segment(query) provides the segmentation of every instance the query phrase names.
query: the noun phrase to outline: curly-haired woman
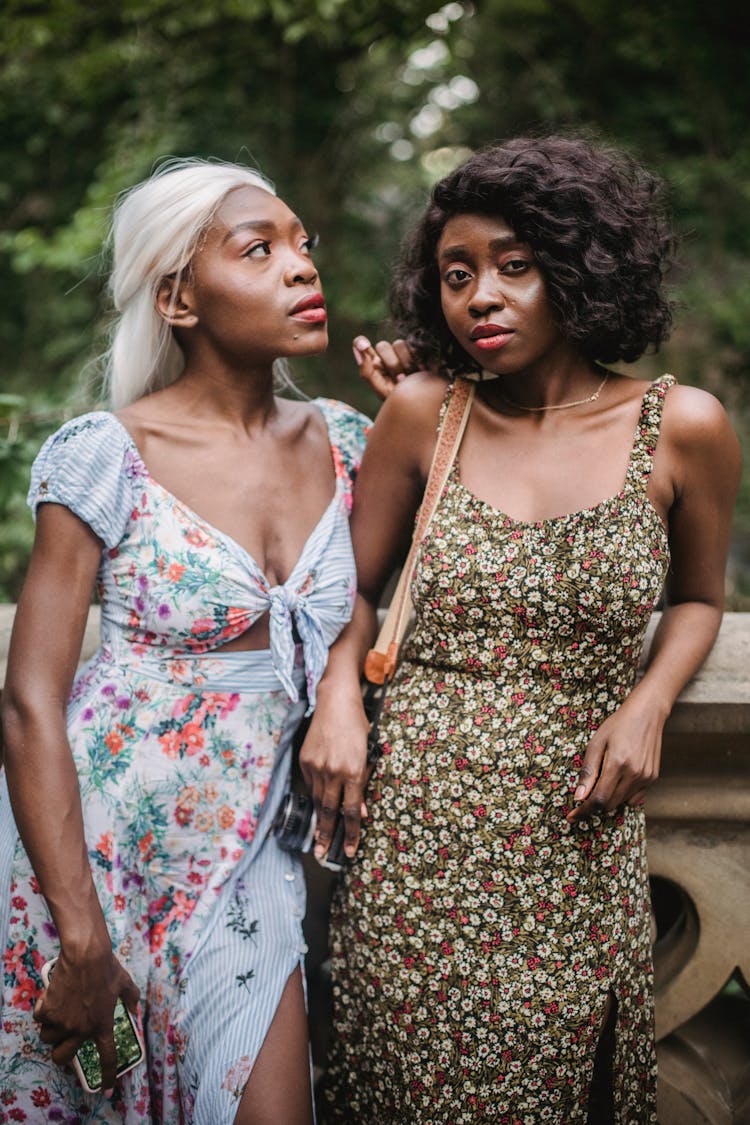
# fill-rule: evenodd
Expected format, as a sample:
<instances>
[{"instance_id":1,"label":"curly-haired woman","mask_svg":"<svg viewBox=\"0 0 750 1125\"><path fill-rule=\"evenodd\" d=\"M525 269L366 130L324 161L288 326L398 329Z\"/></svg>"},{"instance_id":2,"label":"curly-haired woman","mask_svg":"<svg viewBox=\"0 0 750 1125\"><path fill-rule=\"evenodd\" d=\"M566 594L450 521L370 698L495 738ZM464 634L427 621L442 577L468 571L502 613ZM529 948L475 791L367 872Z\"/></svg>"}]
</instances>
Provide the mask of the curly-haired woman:
<instances>
[{"instance_id":1,"label":"curly-haired woman","mask_svg":"<svg viewBox=\"0 0 750 1125\"><path fill-rule=\"evenodd\" d=\"M302 761L322 814L317 848L326 848L332 810L343 804L352 855L357 844L366 752L357 678L384 584L405 553L434 448L437 422L459 375L479 382L460 453L420 551L412 589L416 623L390 690L382 731L382 757L371 780L362 846L344 881L334 914L335 1044L325 1096L329 1118L357 1122L655 1122L655 1066L643 794L658 774L663 725L678 694L708 653L719 627L732 505L738 482L738 442L715 398L665 375L650 384L605 365L636 359L666 338L672 318L662 285L673 247L655 178L623 153L576 138L517 139L479 153L438 183L405 253L395 286L395 321L425 370L398 384L374 424L356 491L352 525L360 593L352 624L333 650ZM636 669L647 623L666 581L666 602L645 675L636 683ZM384 348L362 355L365 375L389 364Z\"/></svg>"}]
</instances>

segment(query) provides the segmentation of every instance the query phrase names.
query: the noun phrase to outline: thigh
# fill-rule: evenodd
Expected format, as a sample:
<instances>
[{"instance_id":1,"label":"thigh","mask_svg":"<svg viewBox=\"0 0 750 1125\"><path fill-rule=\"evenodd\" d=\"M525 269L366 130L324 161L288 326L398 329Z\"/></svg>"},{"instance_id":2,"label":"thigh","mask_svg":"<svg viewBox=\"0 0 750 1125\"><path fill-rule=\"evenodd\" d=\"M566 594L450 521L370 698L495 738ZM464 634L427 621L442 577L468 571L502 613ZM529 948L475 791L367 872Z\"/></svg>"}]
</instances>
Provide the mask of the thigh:
<instances>
[{"instance_id":1,"label":"thigh","mask_svg":"<svg viewBox=\"0 0 750 1125\"><path fill-rule=\"evenodd\" d=\"M282 1121L287 1125L311 1125L313 1119L306 1009L301 969L298 968L289 979L272 1023L245 1088L235 1120L235 1125L277 1125Z\"/></svg>"},{"instance_id":2,"label":"thigh","mask_svg":"<svg viewBox=\"0 0 750 1125\"><path fill-rule=\"evenodd\" d=\"M196 1125L232 1125L248 1080L256 1068L290 980L300 968L306 950L300 924L304 913L304 881L298 860L278 849L274 838L269 838L245 874L235 880L195 957L188 959L182 982L183 992L175 1036L179 1054L180 1094L185 1116ZM301 1003L305 1047L304 992Z\"/></svg>"}]
</instances>

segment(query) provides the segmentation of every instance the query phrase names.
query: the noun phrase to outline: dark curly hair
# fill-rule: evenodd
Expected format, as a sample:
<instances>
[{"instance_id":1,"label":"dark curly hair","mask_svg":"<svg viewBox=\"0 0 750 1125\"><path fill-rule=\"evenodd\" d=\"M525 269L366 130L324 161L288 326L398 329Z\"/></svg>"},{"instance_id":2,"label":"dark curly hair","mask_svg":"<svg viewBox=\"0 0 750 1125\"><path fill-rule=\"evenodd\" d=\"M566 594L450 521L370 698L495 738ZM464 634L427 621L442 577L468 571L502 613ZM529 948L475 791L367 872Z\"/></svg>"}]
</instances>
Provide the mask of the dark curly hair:
<instances>
[{"instance_id":1,"label":"dark curly hair","mask_svg":"<svg viewBox=\"0 0 750 1125\"><path fill-rule=\"evenodd\" d=\"M650 347L655 350L669 335L672 320L671 303L664 295L663 285L676 243L664 214L662 182L627 154L578 136L521 137L481 150L434 186L426 211L404 245L392 288L391 304L396 330L408 341L420 362L458 371L477 367L451 335L442 313L436 249L446 222L457 214L474 213L501 216L532 249L541 270L563 335L577 344L587 358L605 363L636 360Z\"/></svg>"}]
</instances>

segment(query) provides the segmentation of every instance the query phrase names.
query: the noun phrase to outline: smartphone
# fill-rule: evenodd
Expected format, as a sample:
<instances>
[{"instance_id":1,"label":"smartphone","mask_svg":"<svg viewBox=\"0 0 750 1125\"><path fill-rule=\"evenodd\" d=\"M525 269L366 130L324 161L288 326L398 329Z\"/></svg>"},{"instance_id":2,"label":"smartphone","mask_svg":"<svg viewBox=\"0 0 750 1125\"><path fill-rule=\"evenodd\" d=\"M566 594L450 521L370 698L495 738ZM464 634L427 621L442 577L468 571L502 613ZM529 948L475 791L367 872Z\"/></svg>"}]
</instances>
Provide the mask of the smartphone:
<instances>
[{"instance_id":1,"label":"smartphone","mask_svg":"<svg viewBox=\"0 0 750 1125\"><path fill-rule=\"evenodd\" d=\"M114 1011L114 1035L116 1050L116 1074L118 1078L135 1067L143 1060L144 1052L143 1039L133 1017L121 999L118 999ZM99 1092L102 1085L101 1066L97 1046L92 1040L86 1040L79 1047L72 1061L73 1068L84 1091L91 1094ZM41 970L42 982L47 987L57 959L55 958L44 964Z\"/></svg>"}]
</instances>

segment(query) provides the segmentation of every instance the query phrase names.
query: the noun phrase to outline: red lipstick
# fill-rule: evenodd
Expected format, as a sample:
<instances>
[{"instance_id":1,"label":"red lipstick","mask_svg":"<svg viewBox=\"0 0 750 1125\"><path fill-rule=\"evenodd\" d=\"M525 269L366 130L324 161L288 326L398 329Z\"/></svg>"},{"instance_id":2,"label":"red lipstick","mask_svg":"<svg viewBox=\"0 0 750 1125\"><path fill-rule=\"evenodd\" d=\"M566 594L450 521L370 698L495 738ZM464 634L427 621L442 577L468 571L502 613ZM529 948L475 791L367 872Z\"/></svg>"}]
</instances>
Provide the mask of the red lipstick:
<instances>
[{"instance_id":1,"label":"red lipstick","mask_svg":"<svg viewBox=\"0 0 750 1125\"><path fill-rule=\"evenodd\" d=\"M491 323L478 325L470 332L470 337L479 349L490 351L496 350L505 345L514 334L514 330Z\"/></svg>"},{"instance_id":2,"label":"red lipstick","mask_svg":"<svg viewBox=\"0 0 750 1125\"><path fill-rule=\"evenodd\" d=\"M324 298L321 293L313 293L301 299L292 309L289 315L312 324L322 324L326 322L327 316Z\"/></svg>"}]
</instances>

